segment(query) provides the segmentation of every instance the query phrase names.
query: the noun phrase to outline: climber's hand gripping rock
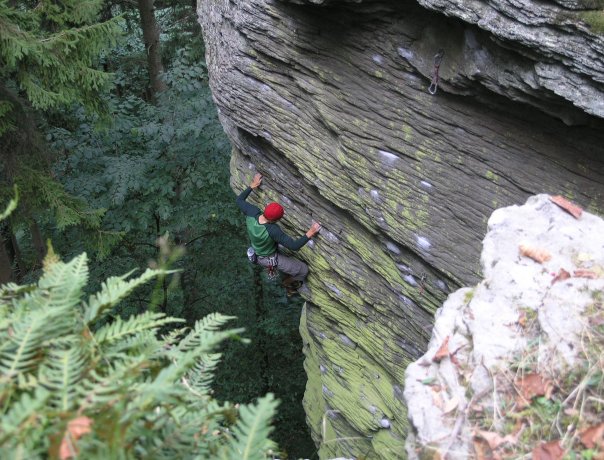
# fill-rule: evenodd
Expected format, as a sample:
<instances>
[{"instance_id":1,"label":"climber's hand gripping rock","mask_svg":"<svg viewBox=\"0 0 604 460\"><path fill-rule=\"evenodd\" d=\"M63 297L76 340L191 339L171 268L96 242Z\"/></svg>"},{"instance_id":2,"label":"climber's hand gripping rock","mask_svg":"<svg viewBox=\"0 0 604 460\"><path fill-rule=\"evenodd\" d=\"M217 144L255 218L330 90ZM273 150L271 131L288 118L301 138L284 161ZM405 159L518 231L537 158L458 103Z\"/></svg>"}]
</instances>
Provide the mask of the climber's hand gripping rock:
<instances>
[{"instance_id":1,"label":"climber's hand gripping rock","mask_svg":"<svg viewBox=\"0 0 604 460\"><path fill-rule=\"evenodd\" d=\"M261 185L262 181L262 176L260 173L256 173L250 185L250 188L255 189Z\"/></svg>"}]
</instances>

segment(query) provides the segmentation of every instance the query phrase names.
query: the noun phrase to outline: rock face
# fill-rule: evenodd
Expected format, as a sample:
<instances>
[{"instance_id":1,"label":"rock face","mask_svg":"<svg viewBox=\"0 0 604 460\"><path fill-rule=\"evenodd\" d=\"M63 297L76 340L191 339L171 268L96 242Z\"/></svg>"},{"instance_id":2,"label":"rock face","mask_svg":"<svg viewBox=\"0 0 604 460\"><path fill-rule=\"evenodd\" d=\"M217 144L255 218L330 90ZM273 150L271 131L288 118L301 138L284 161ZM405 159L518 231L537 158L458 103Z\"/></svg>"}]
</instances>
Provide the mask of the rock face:
<instances>
[{"instance_id":1,"label":"rock face","mask_svg":"<svg viewBox=\"0 0 604 460\"><path fill-rule=\"evenodd\" d=\"M286 205L285 230L300 235L314 218L325 225L320 237L298 254L310 264L308 301L301 322L308 379L305 403L309 425L322 457L396 458L403 455L408 420L403 396L405 367L422 355L428 342L434 313L451 290L480 281L479 254L488 216L498 207L522 202L535 193L565 194L593 212L602 213L604 184L603 40L583 19L583 1L545 2L388 0L353 1L198 0L198 12L204 35L210 82L223 125L233 144L232 189L242 190L257 170L265 175L263 190L252 198L260 205L275 199Z\"/></svg>"},{"instance_id":2,"label":"rock face","mask_svg":"<svg viewBox=\"0 0 604 460\"><path fill-rule=\"evenodd\" d=\"M496 210L489 220L481 258L484 278L475 288L464 288L450 295L442 308L437 311L434 330L426 355L408 367L404 392L412 425L407 441L408 458L420 458L423 451L439 452L441 458L466 459L476 456L472 443L471 412L480 406L480 411L492 413L506 379L501 369L510 369L523 353L528 355L531 343L538 343L534 358L541 374L550 373L560 382L570 373L578 356L585 350L585 332L589 332L589 323L583 315L591 308L601 311L604 292L604 220L586 212L577 220L550 201L546 194L530 198L524 206L514 206ZM521 254L520 247L548 252L549 259L541 263ZM436 355L446 341L447 352ZM513 376L517 370L508 372Z\"/></svg>"}]
</instances>

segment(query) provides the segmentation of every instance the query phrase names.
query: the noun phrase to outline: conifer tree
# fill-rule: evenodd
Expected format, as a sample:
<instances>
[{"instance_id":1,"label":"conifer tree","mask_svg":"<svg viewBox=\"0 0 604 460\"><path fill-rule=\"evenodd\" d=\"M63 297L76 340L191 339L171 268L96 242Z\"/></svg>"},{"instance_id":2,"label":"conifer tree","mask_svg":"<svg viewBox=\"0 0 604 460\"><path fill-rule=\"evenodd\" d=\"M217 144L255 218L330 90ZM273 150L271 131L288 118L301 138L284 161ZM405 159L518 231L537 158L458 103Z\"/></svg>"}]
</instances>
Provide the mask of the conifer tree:
<instances>
[{"instance_id":1,"label":"conifer tree","mask_svg":"<svg viewBox=\"0 0 604 460\"><path fill-rule=\"evenodd\" d=\"M13 272L9 279L17 278L20 251L14 233L14 225L19 224L30 231L33 249L40 264L45 254L44 238L39 225L39 210L50 211L59 227L80 223L93 227L99 225L100 211L89 211L85 203L68 195L50 173L51 161L47 152L46 142L39 130L41 111L78 104L91 111L97 111L101 107L102 91L110 82L112 76L99 68L101 54L115 44L120 28L119 17L102 22L98 20L103 4L103 0L42 0L38 1L18 0L0 0L0 198L8 198L14 184L20 185L21 193L20 208L10 221L0 224L0 243L11 261ZM6 273L1 273L0 282L7 280Z\"/></svg>"},{"instance_id":2,"label":"conifer tree","mask_svg":"<svg viewBox=\"0 0 604 460\"><path fill-rule=\"evenodd\" d=\"M103 5L102 0L64 0L16 1L0 0L0 135L19 126L19 105L31 104L32 108L44 110L74 103L81 104L90 109L98 109L100 103L99 90L110 82L111 75L98 69L99 56L114 45L119 32L119 17L102 22L97 21Z\"/></svg>"}]
</instances>

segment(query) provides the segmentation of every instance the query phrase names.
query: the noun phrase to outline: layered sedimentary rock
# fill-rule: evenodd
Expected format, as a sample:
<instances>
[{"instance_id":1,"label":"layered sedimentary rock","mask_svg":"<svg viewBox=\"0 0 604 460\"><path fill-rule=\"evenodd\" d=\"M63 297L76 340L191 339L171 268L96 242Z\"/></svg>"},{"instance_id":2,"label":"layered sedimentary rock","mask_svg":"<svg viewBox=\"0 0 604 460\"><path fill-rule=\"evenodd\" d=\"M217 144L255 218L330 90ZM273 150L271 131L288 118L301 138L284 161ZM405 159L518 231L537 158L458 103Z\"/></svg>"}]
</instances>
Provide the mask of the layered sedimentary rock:
<instances>
[{"instance_id":1,"label":"layered sedimentary rock","mask_svg":"<svg viewBox=\"0 0 604 460\"><path fill-rule=\"evenodd\" d=\"M422 355L430 337L434 313L451 291L480 281L479 255L488 217L495 208L525 201L530 194L543 193L564 194L595 213L601 213L604 176L603 66L604 40L583 19L582 2L477 2L389 0L346 1L199 0L198 12L204 35L210 81L222 123L233 144L232 185L239 192L257 170L266 177L261 192L253 197L258 205L274 199L286 205L285 230L300 235L314 218L325 226L319 238L298 254L310 264L306 307L300 325L305 344L308 384L305 399L308 421L323 458L340 456L395 459L403 455L408 420L403 396L405 367Z\"/></svg>"},{"instance_id":2,"label":"layered sedimentary rock","mask_svg":"<svg viewBox=\"0 0 604 460\"><path fill-rule=\"evenodd\" d=\"M589 367L584 361L586 349L599 343L589 339L603 332L595 325L601 323L604 292L604 220L586 212L576 219L553 203L546 194L529 198L525 205L498 209L490 218L481 256L484 279L474 287L461 289L450 295L442 308L437 311L434 330L428 350L422 358L408 367L405 390L412 427L407 438L408 458L421 458L424 453L451 459L481 458L471 440L478 431L476 420L491 417L491 436L504 430L506 412L519 414L524 410L516 394L521 376L531 374L550 379L559 386L573 374L579 374ZM585 419L575 419L573 426L565 426L560 430L582 430L589 425ZM491 445L504 444L504 432ZM551 439L559 439L563 436L551 429ZM538 442L526 444L531 448L537 447ZM516 444L516 436L506 438ZM554 419L543 423L554 425ZM567 399L574 403L572 393ZM531 454L530 449L519 454ZM513 380L516 387L508 388ZM569 439L575 432L568 432Z\"/></svg>"}]
</instances>

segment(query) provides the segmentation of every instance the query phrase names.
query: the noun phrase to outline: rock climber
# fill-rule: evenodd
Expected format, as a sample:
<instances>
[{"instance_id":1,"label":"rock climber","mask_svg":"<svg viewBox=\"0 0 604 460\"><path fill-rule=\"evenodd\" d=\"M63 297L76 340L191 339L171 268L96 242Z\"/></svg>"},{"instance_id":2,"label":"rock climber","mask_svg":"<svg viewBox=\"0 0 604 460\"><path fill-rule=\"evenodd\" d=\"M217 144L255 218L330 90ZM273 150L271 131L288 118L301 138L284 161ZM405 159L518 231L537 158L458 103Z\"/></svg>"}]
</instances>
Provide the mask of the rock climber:
<instances>
[{"instance_id":1,"label":"rock climber","mask_svg":"<svg viewBox=\"0 0 604 460\"><path fill-rule=\"evenodd\" d=\"M321 227L320 223L314 221L306 234L295 240L283 232L277 223L284 215L284 208L276 202L269 203L262 212L259 208L246 202L247 198L253 190L259 187L262 182L262 174L256 173L249 187L236 198L237 205L246 216L246 226L253 250L256 256L256 263L267 268L270 277L276 276L276 269L288 275L282 280L282 284L286 289L287 295L291 296L299 289L308 273L308 267L304 262L280 253L278 249L278 244L293 251L298 251L314 236L320 231ZM248 258L254 259L253 252L248 251Z\"/></svg>"}]
</instances>

